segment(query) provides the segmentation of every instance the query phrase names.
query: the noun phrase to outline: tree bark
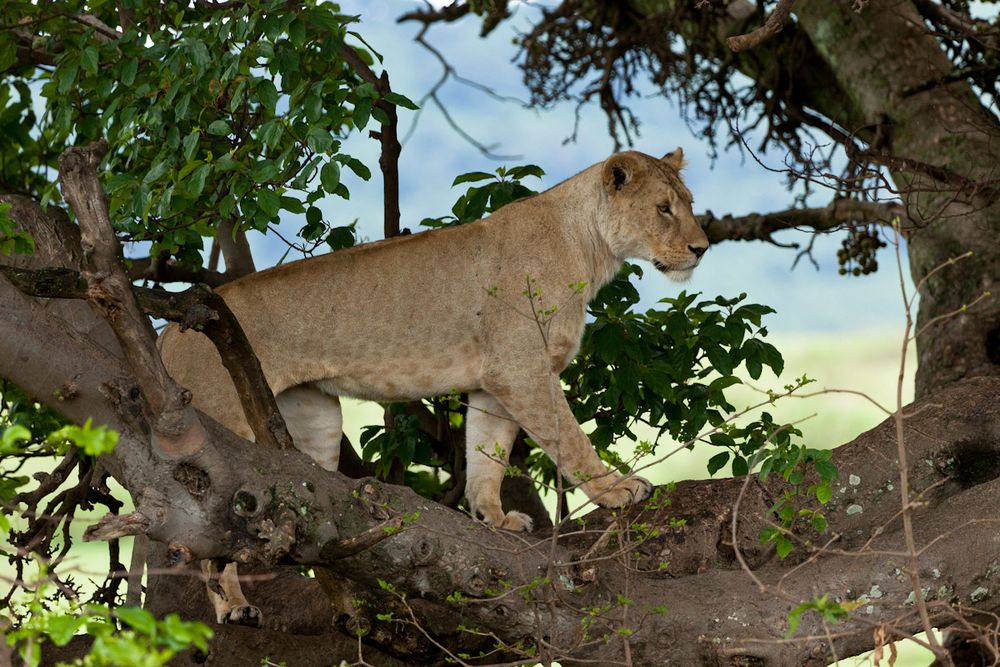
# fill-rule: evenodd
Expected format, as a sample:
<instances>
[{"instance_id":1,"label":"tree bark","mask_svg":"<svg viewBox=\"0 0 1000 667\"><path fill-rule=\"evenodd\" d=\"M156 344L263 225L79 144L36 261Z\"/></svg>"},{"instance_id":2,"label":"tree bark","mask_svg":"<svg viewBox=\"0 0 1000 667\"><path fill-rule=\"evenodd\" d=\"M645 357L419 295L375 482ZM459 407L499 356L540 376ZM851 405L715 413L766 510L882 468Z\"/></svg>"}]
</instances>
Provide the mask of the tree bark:
<instances>
[{"instance_id":1,"label":"tree bark","mask_svg":"<svg viewBox=\"0 0 1000 667\"><path fill-rule=\"evenodd\" d=\"M994 114L984 108L967 82L957 81L928 86L928 82L943 81L953 66L934 37L924 27L922 19L910 0L882 0L868 3L861 12L853 11L851 1L827 3L796 2L794 15L861 115L860 119L844 118L821 106L818 110L845 127L882 124L889 126L890 154L932 165L939 165L972 181L984 184L984 193L958 193L948 185L903 169L892 169L893 178L903 192L904 203L915 226L906 235L911 274L919 289L917 396L924 396L962 377L1000 376L1000 299L993 296L980 300L983 294L997 295L1000 276L1000 204L990 189L1000 174L1000 127ZM969 250L973 256L930 277L931 272Z\"/></svg>"}]
</instances>

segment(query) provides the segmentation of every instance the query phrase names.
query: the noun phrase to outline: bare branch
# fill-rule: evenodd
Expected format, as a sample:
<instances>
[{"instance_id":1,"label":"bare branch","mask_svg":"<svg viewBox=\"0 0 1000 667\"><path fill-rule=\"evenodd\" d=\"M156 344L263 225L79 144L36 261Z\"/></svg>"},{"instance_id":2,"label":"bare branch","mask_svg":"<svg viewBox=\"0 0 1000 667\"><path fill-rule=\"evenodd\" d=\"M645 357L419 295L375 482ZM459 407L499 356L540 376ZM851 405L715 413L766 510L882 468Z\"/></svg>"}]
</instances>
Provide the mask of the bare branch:
<instances>
[{"instance_id":1,"label":"bare branch","mask_svg":"<svg viewBox=\"0 0 1000 667\"><path fill-rule=\"evenodd\" d=\"M396 516L376 525L353 537L327 542L321 552L321 557L326 561L332 561L356 555L371 548L402 529L404 521L402 516Z\"/></svg>"},{"instance_id":2,"label":"bare branch","mask_svg":"<svg viewBox=\"0 0 1000 667\"><path fill-rule=\"evenodd\" d=\"M851 224L890 224L894 218L906 219L905 210L901 204L868 202L851 199L836 199L824 208L800 209L791 209L779 212L735 217L728 215L718 219L709 211L698 217L712 244L727 240L756 241L760 240L774 243L773 233L789 229L811 230L817 232L828 232L842 229Z\"/></svg>"},{"instance_id":3,"label":"bare branch","mask_svg":"<svg viewBox=\"0 0 1000 667\"><path fill-rule=\"evenodd\" d=\"M388 122L382 123L381 131L371 131L369 136L380 141L381 149L379 164L383 175L384 237L389 238L400 235L399 180L398 162L401 149L397 131L398 119L396 105L386 100L385 96L392 92L387 71L383 71L380 76L376 76L369 66L361 58L355 49L345 43L340 50L342 58L366 81L374 84L379 93L380 98L375 104L386 116Z\"/></svg>"},{"instance_id":4,"label":"bare branch","mask_svg":"<svg viewBox=\"0 0 1000 667\"><path fill-rule=\"evenodd\" d=\"M780 0L778 4L762 25L749 33L726 38L726 43L732 51L738 52L754 48L765 42L778 34L789 21L791 8L792 0Z\"/></svg>"},{"instance_id":5,"label":"bare branch","mask_svg":"<svg viewBox=\"0 0 1000 667\"><path fill-rule=\"evenodd\" d=\"M158 282L177 282L202 283L213 287L217 287L237 277L228 272L223 273L206 268L198 269L191 269L171 260L162 261L158 258L147 257L128 260L128 274L131 280L143 279Z\"/></svg>"},{"instance_id":6,"label":"bare branch","mask_svg":"<svg viewBox=\"0 0 1000 667\"><path fill-rule=\"evenodd\" d=\"M109 514L87 527L83 536L84 541L106 541L128 536L145 534L148 530L150 525L150 519L139 510L129 514L121 515Z\"/></svg>"},{"instance_id":7,"label":"bare branch","mask_svg":"<svg viewBox=\"0 0 1000 667\"><path fill-rule=\"evenodd\" d=\"M431 8L424 10L409 12L402 15L397 19L397 22L414 21L429 24L440 22L454 22L466 16L471 10L470 4L464 4L456 0L449 5L436 9Z\"/></svg>"}]
</instances>

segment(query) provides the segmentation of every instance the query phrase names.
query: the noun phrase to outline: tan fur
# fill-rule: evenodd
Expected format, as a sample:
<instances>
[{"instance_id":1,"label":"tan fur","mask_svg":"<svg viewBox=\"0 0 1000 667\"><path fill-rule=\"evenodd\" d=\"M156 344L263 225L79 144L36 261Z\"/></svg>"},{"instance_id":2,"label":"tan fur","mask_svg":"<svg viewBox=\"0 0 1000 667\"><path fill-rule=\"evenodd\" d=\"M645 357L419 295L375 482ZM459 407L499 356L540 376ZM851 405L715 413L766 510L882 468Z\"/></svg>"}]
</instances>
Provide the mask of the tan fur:
<instances>
[{"instance_id":1,"label":"tan fur","mask_svg":"<svg viewBox=\"0 0 1000 667\"><path fill-rule=\"evenodd\" d=\"M678 149L659 160L637 152L618 153L541 194L507 206L483 220L458 227L377 242L253 274L219 289L246 331L280 406L283 392L293 391L297 416L322 403L331 415L288 420L297 444L326 467L336 467L340 428L339 404L328 399L339 394L383 401L408 400L456 391L469 392L467 498L471 509L487 522L504 528L531 529L526 516L502 511L499 493L504 467L494 452L508 452L518 426L523 427L562 471L600 505L619 506L644 498L651 488L645 480L608 471L573 418L557 377L577 352L584 326L586 304L629 258L648 259L671 278L686 279L709 242L693 216L691 195L678 176L684 154ZM160 339L161 354L174 377L193 392L195 405L241 435L252 438L231 383L211 343L201 335L169 326ZM529 289L540 296L532 303L524 293ZM581 292L570 286L584 281Z\"/></svg>"}]
</instances>

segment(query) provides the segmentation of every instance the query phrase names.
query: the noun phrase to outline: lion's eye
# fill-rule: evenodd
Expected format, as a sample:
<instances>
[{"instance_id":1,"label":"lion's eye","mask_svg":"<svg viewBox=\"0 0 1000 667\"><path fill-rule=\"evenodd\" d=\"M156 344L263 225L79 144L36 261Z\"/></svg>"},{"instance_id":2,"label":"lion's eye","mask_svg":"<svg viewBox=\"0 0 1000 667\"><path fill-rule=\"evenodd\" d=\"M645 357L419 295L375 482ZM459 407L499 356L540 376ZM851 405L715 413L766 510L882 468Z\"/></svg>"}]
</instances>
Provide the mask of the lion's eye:
<instances>
[{"instance_id":1,"label":"lion's eye","mask_svg":"<svg viewBox=\"0 0 1000 667\"><path fill-rule=\"evenodd\" d=\"M671 209L669 204L661 204L657 206L657 210L664 215L671 215Z\"/></svg>"}]
</instances>

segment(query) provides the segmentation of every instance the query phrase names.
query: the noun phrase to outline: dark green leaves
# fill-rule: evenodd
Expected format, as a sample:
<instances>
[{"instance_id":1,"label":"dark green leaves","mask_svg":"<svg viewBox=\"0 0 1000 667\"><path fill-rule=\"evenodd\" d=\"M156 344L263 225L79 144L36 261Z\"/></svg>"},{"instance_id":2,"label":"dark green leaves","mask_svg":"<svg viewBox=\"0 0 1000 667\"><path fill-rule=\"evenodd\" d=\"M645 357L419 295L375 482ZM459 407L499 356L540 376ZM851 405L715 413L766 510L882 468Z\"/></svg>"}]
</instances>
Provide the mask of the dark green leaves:
<instances>
[{"instance_id":1,"label":"dark green leaves","mask_svg":"<svg viewBox=\"0 0 1000 667\"><path fill-rule=\"evenodd\" d=\"M388 430L382 425L369 426L364 429L360 437L363 458L367 461L376 460L376 474L384 478L396 461L405 468L414 463L426 465L436 464L427 436L419 429L419 419L404 412L401 404L393 404L390 409L393 415L393 428Z\"/></svg>"},{"instance_id":2,"label":"dark green leaves","mask_svg":"<svg viewBox=\"0 0 1000 667\"><path fill-rule=\"evenodd\" d=\"M228 122L220 119L221 120L216 120L210 123L207 128L208 133L217 136L225 136L230 134L232 130Z\"/></svg>"},{"instance_id":3,"label":"dark green leaves","mask_svg":"<svg viewBox=\"0 0 1000 667\"><path fill-rule=\"evenodd\" d=\"M326 191L331 193L335 191L340 182L340 167L338 163L334 161L330 161L323 166L320 172L320 179L323 186Z\"/></svg>"},{"instance_id":4,"label":"dark green leaves","mask_svg":"<svg viewBox=\"0 0 1000 667\"><path fill-rule=\"evenodd\" d=\"M277 106L279 94L273 82L269 80L265 79L258 82L256 90L258 99L267 111L273 113Z\"/></svg>"},{"instance_id":5,"label":"dark green leaves","mask_svg":"<svg viewBox=\"0 0 1000 667\"><path fill-rule=\"evenodd\" d=\"M452 215L436 219L430 218L422 220L421 225L432 228L451 226L477 220L512 202L537 193L520 183L521 179L529 176L540 177L545 173L534 164L511 168L499 167L494 174L479 171L462 174L455 178L453 186L465 183L471 183L494 179L493 182L469 188L456 202L452 209Z\"/></svg>"}]
</instances>

